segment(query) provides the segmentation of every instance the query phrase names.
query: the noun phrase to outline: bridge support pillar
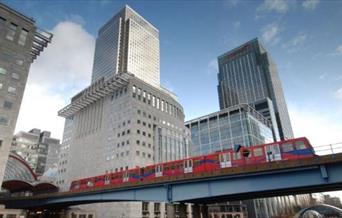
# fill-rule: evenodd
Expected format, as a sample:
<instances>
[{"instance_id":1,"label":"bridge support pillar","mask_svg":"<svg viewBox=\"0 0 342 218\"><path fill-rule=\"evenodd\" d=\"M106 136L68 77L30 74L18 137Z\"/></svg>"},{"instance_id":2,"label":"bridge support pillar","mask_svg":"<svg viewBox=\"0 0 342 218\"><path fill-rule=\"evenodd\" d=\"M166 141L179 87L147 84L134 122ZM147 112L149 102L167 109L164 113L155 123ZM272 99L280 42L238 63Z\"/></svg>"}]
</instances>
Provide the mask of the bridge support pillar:
<instances>
[{"instance_id":1,"label":"bridge support pillar","mask_svg":"<svg viewBox=\"0 0 342 218\"><path fill-rule=\"evenodd\" d=\"M201 205L201 218L209 218L208 210L208 206L206 204L202 204L204 205Z\"/></svg>"},{"instance_id":2,"label":"bridge support pillar","mask_svg":"<svg viewBox=\"0 0 342 218\"><path fill-rule=\"evenodd\" d=\"M183 204L185 203L180 203L179 206L179 218L187 218L187 205Z\"/></svg>"},{"instance_id":3,"label":"bridge support pillar","mask_svg":"<svg viewBox=\"0 0 342 218\"><path fill-rule=\"evenodd\" d=\"M175 218L175 206L172 204L166 204L166 206L167 218Z\"/></svg>"},{"instance_id":4,"label":"bridge support pillar","mask_svg":"<svg viewBox=\"0 0 342 218\"><path fill-rule=\"evenodd\" d=\"M200 218L200 213L201 215L200 209L200 205L198 204L193 204L192 207L193 218Z\"/></svg>"}]
</instances>

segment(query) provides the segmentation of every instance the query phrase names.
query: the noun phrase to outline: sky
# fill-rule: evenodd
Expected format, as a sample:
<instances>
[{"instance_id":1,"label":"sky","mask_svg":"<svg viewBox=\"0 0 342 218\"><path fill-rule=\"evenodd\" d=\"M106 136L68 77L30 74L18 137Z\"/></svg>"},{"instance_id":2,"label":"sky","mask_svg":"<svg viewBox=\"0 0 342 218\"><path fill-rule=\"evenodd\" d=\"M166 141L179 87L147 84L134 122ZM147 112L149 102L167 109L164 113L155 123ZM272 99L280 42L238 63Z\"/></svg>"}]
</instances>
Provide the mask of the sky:
<instances>
[{"instance_id":1,"label":"sky","mask_svg":"<svg viewBox=\"0 0 342 218\"><path fill-rule=\"evenodd\" d=\"M2 0L8 5L35 19L38 27L54 34L52 42L31 66L30 72L17 124L16 131L27 131L33 128L38 128L51 131L53 137L62 138L64 119L57 116L57 111L70 103L70 98L90 84L95 42L98 29L126 4L130 6L159 29L160 37L161 83L177 94L184 109L187 120L219 110L217 87L217 57L222 54L256 37L262 41L278 68L295 136L306 136L315 145L323 145L342 141L342 30L341 26L342 14L342 1L336 0L271 0L179 1L152 1L77 0L69 1L35 0L31 1L13 0Z\"/></svg>"}]
</instances>

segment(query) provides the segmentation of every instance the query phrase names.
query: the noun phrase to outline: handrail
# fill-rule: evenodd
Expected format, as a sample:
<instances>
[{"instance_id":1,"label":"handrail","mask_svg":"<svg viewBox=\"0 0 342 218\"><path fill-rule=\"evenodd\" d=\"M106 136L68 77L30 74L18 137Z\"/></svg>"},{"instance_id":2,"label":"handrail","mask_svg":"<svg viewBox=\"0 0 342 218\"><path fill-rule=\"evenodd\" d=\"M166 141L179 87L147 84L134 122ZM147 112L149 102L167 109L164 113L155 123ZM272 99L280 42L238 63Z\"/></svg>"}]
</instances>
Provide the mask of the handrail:
<instances>
[{"instance_id":1,"label":"handrail","mask_svg":"<svg viewBox=\"0 0 342 218\"><path fill-rule=\"evenodd\" d=\"M314 150L317 155L321 155L332 154L342 153L342 142L336 142L338 143L333 143L326 145L313 146Z\"/></svg>"}]
</instances>

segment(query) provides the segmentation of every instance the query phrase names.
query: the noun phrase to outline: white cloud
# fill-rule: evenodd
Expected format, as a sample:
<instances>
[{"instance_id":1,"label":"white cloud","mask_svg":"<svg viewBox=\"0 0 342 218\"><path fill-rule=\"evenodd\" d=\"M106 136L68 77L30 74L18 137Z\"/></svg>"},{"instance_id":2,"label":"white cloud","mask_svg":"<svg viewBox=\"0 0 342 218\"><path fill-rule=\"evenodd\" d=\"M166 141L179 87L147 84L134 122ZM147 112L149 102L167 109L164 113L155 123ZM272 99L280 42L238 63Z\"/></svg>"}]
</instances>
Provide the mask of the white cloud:
<instances>
[{"instance_id":1,"label":"white cloud","mask_svg":"<svg viewBox=\"0 0 342 218\"><path fill-rule=\"evenodd\" d=\"M37 59L34 64L32 64L20 111L16 128L16 132L21 131L27 131L33 128L38 128L51 131L53 136L61 139L63 130L64 119L57 116L57 112L65 106L69 102L72 95L89 85L92 66L95 43L94 37L87 32L80 24L68 21L64 21L56 25L51 31L54 35L52 42Z\"/></svg>"},{"instance_id":2,"label":"white cloud","mask_svg":"<svg viewBox=\"0 0 342 218\"><path fill-rule=\"evenodd\" d=\"M241 1L239 0L224 0L223 2L224 6L231 8L237 6L237 4Z\"/></svg>"},{"instance_id":3,"label":"white cloud","mask_svg":"<svg viewBox=\"0 0 342 218\"><path fill-rule=\"evenodd\" d=\"M307 0L303 1L302 6L305 8L303 9L310 10L314 10L317 6L319 4L320 0Z\"/></svg>"},{"instance_id":4,"label":"white cloud","mask_svg":"<svg viewBox=\"0 0 342 218\"><path fill-rule=\"evenodd\" d=\"M335 91L334 96L335 97L342 100L342 88L339 88L339 89Z\"/></svg>"},{"instance_id":5,"label":"white cloud","mask_svg":"<svg viewBox=\"0 0 342 218\"><path fill-rule=\"evenodd\" d=\"M290 53L296 52L296 51L300 50L307 38L307 35L302 33L300 34L299 34L295 37L286 43L285 43L281 46L288 51Z\"/></svg>"},{"instance_id":6,"label":"white cloud","mask_svg":"<svg viewBox=\"0 0 342 218\"><path fill-rule=\"evenodd\" d=\"M342 134L341 136L342 128L342 122L341 118L338 114L330 113L321 109L317 108L317 109L310 107L298 106L293 104L289 104L289 113L291 118L293 130L296 138L297 137L303 136L307 137L314 146L325 145L332 143L342 142Z\"/></svg>"},{"instance_id":7,"label":"white cloud","mask_svg":"<svg viewBox=\"0 0 342 218\"><path fill-rule=\"evenodd\" d=\"M218 72L218 64L217 59L212 59L208 64L208 73L209 75L213 74L217 74Z\"/></svg>"},{"instance_id":8,"label":"white cloud","mask_svg":"<svg viewBox=\"0 0 342 218\"><path fill-rule=\"evenodd\" d=\"M337 54L342 55L342 45L339 45L336 49Z\"/></svg>"},{"instance_id":9,"label":"white cloud","mask_svg":"<svg viewBox=\"0 0 342 218\"><path fill-rule=\"evenodd\" d=\"M257 12L270 11L275 11L275 12L284 14L285 13L289 10L289 6L287 1L285 0L266 0L257 8Z\"/></svg>"},{"instance_id":10,"label":"white cloud","mask_svg":"<svg viewBox=\"0 0 342 218\"><path fill-rule=\"evenodd\" d=\"M267 43L276 44L280 39L279 37L280 29L278 25L279 24L274 23L273 24L269 24L263 27L261 31L262 33L262 38L265 43Z\"/></svg>"}]
</instances>

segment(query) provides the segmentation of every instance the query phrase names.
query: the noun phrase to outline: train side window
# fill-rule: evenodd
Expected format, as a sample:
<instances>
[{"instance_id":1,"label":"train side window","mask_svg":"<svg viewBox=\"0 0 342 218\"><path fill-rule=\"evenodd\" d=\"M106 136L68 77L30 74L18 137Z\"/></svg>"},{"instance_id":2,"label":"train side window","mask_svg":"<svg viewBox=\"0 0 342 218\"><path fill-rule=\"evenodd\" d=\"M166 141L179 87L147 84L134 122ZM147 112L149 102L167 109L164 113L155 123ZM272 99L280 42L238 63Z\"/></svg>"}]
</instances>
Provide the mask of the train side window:
<instances>
[{"instance_id":1,"label":"train side window","mask_svg":"<svg viewBox=\"0 0 342 218\"><path fill-rule=\"evenodd\" d=\"M263 151L262 148L255 148L254 147L253 152L254 157L258 157L263 155Z\"/></svg>"},{"instance_id":2,"label":"train side window","mask_svg":"<svg viewBox=\"0 0 342 218\"><path fill-rule=\"evenodd\" d=\"M234 160L238 160L241 159L241 154L238 152L234 152L233 154L233 158Z\"/></svg>"},{"instance_id":3,"label":"train side window","mask_svg":"<svg viewBox=\"0 0 342 218\"><path fill-rule=\"evenodd\" d=\"M189 160L184 160L184 172L187 173L192 172L193 170L193 163L192 159L187 159Z\"/></svg>"},{"instance_id":4,"label":"train side window","mask_svg":"<svg viewBox=\"0 0 342 218\"><path fill-rule=\"evenodd\" d=\"M92 181L89 180L87 183L88 188L89 187L92 187L94 185Z\"/></svg>"},{"instance_id":5,"label":"train side window","mask_svg":"<svg viewBox=\"0 0 342 218\"><path fill-rule=\"evenodd\" d=\"M292 144L293 143L284 143L286 144L282 144L282 148L283 152L289 152L294 150L294 148Z\"/></svg>"},{"instance_id":6,"label":"train side window","mask_svg":"<svg viewBox=\"0 0 342 218\"><path fill-rule=\"evenodd\" d=\"M105 182L105 184L109 184L110 183L110 179L109 176L105 176L104 184Z\"/></svg>"},{"instance_id":7,"label":"train side window","mask_svg":"<svg viewBox=\"0 0 342 218\"><path fill-rule=\"evenodd\" d=\"M295 145L296 150L299 150L306 149L305 143L302 141L297 141L296 140Z\"/></svg>"}]
</instances>

